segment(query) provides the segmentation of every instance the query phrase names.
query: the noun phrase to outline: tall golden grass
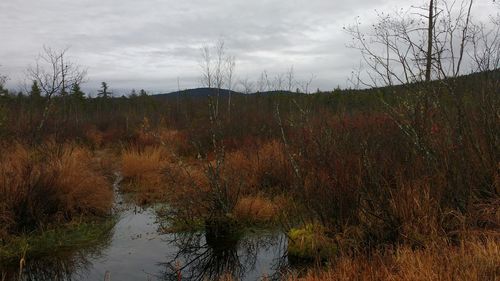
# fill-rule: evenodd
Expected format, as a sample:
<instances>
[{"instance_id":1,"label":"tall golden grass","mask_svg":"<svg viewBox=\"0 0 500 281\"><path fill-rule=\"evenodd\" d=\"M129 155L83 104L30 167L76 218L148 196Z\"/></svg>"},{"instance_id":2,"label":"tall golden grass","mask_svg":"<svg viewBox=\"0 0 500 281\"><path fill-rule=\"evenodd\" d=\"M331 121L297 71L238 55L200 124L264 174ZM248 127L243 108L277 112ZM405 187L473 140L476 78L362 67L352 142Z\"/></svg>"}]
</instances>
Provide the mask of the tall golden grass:
<instances>
[{"instance_id":1,"label":"tall golden grass","mask_svg":"<svg viewBox=\"0 0 500 281\"><path fill-rule=\"evenodd\" d=\"M122 152L121 166L121 170L122 174L125 179L130 179L139 178L146 174L153 174L160 175L162 168L166 165L165 153L161 148L157 147L148 147L143 150L137 149L128 149Z\"/></svg>"},{"instance_id":2,"label":"tall golden grass","mask_svg":"<svg viewBox=\"0 0 500 281\"><path fill-rule=\"evenodd\" d=\"M103 216L108 214L112 201L112 192L109 182L93 163L91 154L88 150L69 144L64 145L48 144L38 148L33 148L17 143L9 147L3 147L0 162L0 234L4 235L33 230L46 224L62 222L66 222L81 216Z\"/></svg>"},{"instance_id":3,"label":"tall golden grass","mask_svg":"<svg viewBox=\"0 0 500 281\"><path fill-rule=\"evenodd\" d=\"M283 144L276 140L263 143L255 150L244 147L238 150L227 153L224 163L223 177L227 182L233 186L242 186L240 192L248 194L255 194L261 192L266 192L270 194L280 193L290 187L291 172L288 161L285 155Z\"/></svg>"},{"instance_id":4,"label":"tall golden grass","mask_svg":"<svg viewBox=\"0 0 500 281\"><path fill-rule=\"evenodd\" d=\"M313 281L332 280L350 280L369 281L390 280L413 281L494 281L500 279L500 242L497 237L483 240L475 240L464 242L459 246L442 245L442 247L431 247L423 249L413 249L406 246L402 246L394 250L381 250L368 257L364 256L358 257L352 257L346 256L338 258L327 270L311 271L304 276L289 276L287 280Z\"/></svg>"},{"instance_id":5,"label":"tall golden grass","mask_svg":"<svg viewBox=\"0 0 500 281\"><path fill-rule=\"evenodd\" d=\"M240 222L252 224L264 224L276 221L279 217L280 206L272 200L268 199L261 195L254 195L240 198L237 203L233 211L233 214L236 220Z\"/></svg>"},{"instance_id":6,"label":"tall golden grass","mask_svg":"<svg viewBox=\"0 0 500 281\"><path fill-rule=\"evenodd\" d=\"M108 181L101 173L97 171L97 167L93 167L92 156L88 150L79 147L73 149L69 148L63 149L61 156L52 163L54 171L55 188L61 192L61 199L62 208L68 215L104 214L108 211L112 200L112 191Z\"/></svg>"},{"instance_id":7,"label":"tall golden grass","mask_svg":"<svg viewBox=\"0 0 500 281\"><path fill-rule=\"evenodd\" d=\"M159 147L147 147L143 149L128 149L122 152L121 161L121 170L125 183L124 189L127 191L132 191L136 193L136 198L140 204L147 204L165 198L166 184L164 176L164 170L168 163L166 151Z\"/></svg>"},{"instance_id":8,"label":"tall golden grass","mask_svg":"<svg viewBox=\"0 0 500 281\"><path fill-rule=\"evenodd\" d=\"M199 192L201 193L208 185L204 179L203 170L199 165L187 165L179 160L168 147L160 146L147 146L141 149L136 147L124 150L121 155L120 170L125 181L124 190L135 192L139 203L146 204L162 201L169 200L175 195L184 196L199 196Z\"/></svg>"}]
</instances>

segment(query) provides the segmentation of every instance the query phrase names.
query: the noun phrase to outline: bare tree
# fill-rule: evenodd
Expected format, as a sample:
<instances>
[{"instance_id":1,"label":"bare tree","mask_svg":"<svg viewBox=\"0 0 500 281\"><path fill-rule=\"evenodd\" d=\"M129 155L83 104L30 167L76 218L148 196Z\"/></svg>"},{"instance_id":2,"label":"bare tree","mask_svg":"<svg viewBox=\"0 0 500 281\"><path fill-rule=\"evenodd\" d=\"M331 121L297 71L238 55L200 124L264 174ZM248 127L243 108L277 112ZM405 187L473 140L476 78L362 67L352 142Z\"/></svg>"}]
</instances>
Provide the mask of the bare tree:
<instances>
[{"instance_id":1,"label":"bare tree","mask_svg":"<svg viewBox=\"0 0 500 281\"><path fill-rule=\"evenodd\" d=\"M202 77L201 81L203 85L209 88L212 88L213 82L212 58L211 54L211 50L210 46L206 45L202 47L201 51L201 55L200 66L202 70Z\"/></svg>"},{"instance_id":2,"label":"bare tree","mask_svg":"<svg viewBox=\"0 0 500 281\"><path fill-rule=\"evenodd\" d=\"M226 76L228 93L228 117L230 120L231 116L231 100L232 92L234 81L234 77L236 64L236 60L234 56L227 56L225 63L226 63L226 66L225 66L227 74Z\"/></svg>"},{"instance_id":3,"label":"bare tree","mask_svg":"<svg viewBox=\"0 0 500 281\"><path fill-rule=\"evenodd\" d=\"M39 132L43 130L52 105L52 99L54 95L63 95L68 92L74 84L80 84L84 81L86 74L86 70L75 64L66 60L66 55L68 48L61 50L57 50L44 46L42 52L38 57L34 66L27 67L27 78L31 81L36 81L46 99L46 103L43 111L43 115L37 130Z\"/></svg>"},{"instance_id":4,"label":"bare tree","mask_svg":"<svg viewBox=\"0 0 500 281\"><path fill-rule=\"evenodd\" d=\"M428 11L429 11L428 18L428 32L427 43L426 64L426 68L425 81L430 81L431 79L432 56L433 39L434 19L434 0L430 0Z\"/></svg>"},{"instance_id":5,"label":"bare tree","mask_svg":"<svg viewBox=\"0 0 500 281\"><path fill-rule=\"evenodd\" d=\"M473 0L455 1L451 2L430 0L429 5L424 7L412 7L407 10L399 10L393 13L377 13L378 19L368 32L362 28L359 18L353 25L343 28L352 36L353 42L348 46L360 50L363 63L366 68L362 78L352 79L367 87L410 83L458 76L465 73L463 65L473 38L471 30L472 23L471 18ZM423 9L427 13L420 13Z\"/></svg>"},{"instance_id":6,"label":"bare tree","mask_svg":"<svg viewBox=\"0 0 500 281\"><path fill-rule=\"evenodd\" d=\"M471 40L473 48L467 52L469 57L473 60L473 71L486 71L500 68L500 14L497 14L496 17L490 16L490 26L483 23L475 24L471 25Z\"/></svg>"},{"instance_id":7,"label":"bare tree","mask_svg":"<svg viewBox=\"0 0 500 281\"><path fill-rule=\"evenodd\" d=\"M310 86L315 78L315 75L313 74L311 74L308 79L300 83L299 82L302 91L303 93L308 94L310 93Z\"/></svg>"},{"instance_id":8,"label":"bare tree","mask_svg":"<svg viewBox=\"0 0 500 281\"><path fill-rule=\"evenodd\" d=\"M226 54L225 43L221 38L214 46L206 45L202 48L200 66L202 70L202 84L209 88L215 88L216 95L214 109L215 116L217 117L219 112L219 100L220 90L225 86L229 88L233 87L234 79L235 57ZM230 100L229 98L228 104L230 104Z\"/></svg>"},{"instance_id":9,"label":"bare tree","mask_svg":"<svg viewBox=\"0 0 500 281\"><path fill-rule=\"evenodd\" d=\"M259 77L258 81L257 82L257 88L258 92L263 92L267 90L270 90L270 82L268 78L268 75L266 70L264 70Z\"/></svg>"},{"instance_id":10,"label":"bare tree","mask_svg":"<svg viewBox=\"0 0 500 281\"><path fill-rule=\"evenodd\" d=\"M223 87L226 81L226 64L225 66L226 61L226 57L225 42L221 39L219 40L218 40L215 46L215 53L216 55L214 63L215 63L214 72L214 82L215 86L219 91Z\"/></svg>"},{"instance_id":11,"label":"bare tree","mask_svg":"<svg viewBox=\"0 0 500 281\"><path fill-rule=\"evenodd\" d=\"M442 1L442 6L439 12L443 15L437 18L433 33L434 49L436 56L434 59L438 74L438 78L458 77L461 73L465 51L471 41L470 26L471 28L471 13L473 4L473 0L464 0L459 3L459 6L455 0L450 4L446 1Z\"/></svg>"},{"instance_id":12,"label":"bare tree","mask_svg":"<svg viewBox=\"0 0 500 281\"><path fill-rule=\"evenodd\" d=\"M273 84L273 89L277 91L281 91L283 90L284 80L285 82L284 74L280 73L279 73L274 77Z\"/></svg>"},{"instance_id":13,"label":"bare tree","mask_svg":"<svg viewBox=\"0 0 500 281\"><path fill-rule=\"evenodd\" d=\"M225 150L223 140L223 133L221 119L219 115L219 101L221 89L225 86L230 90L233 86L234 81L235 58L226 54L225 45L224 40L220 40L213 46L206 45L202 49L202 55L200 65L202 69L202 82L206 87L215 89L215 99L210 99L209 106L209 118L211 130L212 144L215 157L215 161L207 163L206 175L212 188L211 217L214 216L224 217L229 210L234 207L234 200L230 197L229 189L234 187L228 186L222 174L225 160ZM228 116L230 116L231 100L231 96L229 96L228 103ZM208 218L209 221L214 218Z\"/></svg>"},{"instance_id":14,"label":"bare tree","mask_svg":"<svg viewBox=\"0 0 500 281\"><path fill-rule=\"evenodd\" d=\"M289 92L291 92L296 83L294 75L294 68L292 65L287 72L286 74L287 90Z\"/></svg>"},{"instance_id":15,"label":"bare tree","mask_svg":"<svg viewBox=\"0 0 500 281\"><path fill-rule=\"evenodd\" d=\"M241 91L245 94L250 94L254 92L255 90L255 86L254 82L252 82L247 76L246 78L239 81L239 84L241 88Z\"/></svg>"},{"instance_id":16,"label":"bare tree","mask_svg":"<svg viewBox=\"0 0 500 281\"><path fill-rule=\"evenodd\" d=\"M423 42L414 40L414 34L421 28L417 22L413 19L409 19L409 12L402 12L400 11L392 15L382 13L378 14L378 22L372 26L371 32L362 32L361 22L357 19L354 25L346 27L345 30L352 36L353 42L348 46L360 51L363 64L359 69L365 71L357 73L359 76L356 80L361 86L370 87L375 87L385 85L392 85L395 83L409 83L423 80L425 70L421 62L425 53ZM364 78L361 74L365 74Z\"/></svg>"}]
</instances>

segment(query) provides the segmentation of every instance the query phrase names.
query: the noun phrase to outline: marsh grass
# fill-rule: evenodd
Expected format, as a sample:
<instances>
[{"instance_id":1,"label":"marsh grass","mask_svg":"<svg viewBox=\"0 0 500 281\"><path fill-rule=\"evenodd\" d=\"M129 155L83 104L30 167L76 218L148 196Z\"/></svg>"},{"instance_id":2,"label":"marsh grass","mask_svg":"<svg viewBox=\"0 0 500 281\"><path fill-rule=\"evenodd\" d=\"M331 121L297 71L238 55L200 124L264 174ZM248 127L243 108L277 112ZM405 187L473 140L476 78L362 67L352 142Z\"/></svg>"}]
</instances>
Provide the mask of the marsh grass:
<instances>
[{"instance_id":1,"label":"marsh grass","mask_svg":"<svg viewBox=\"0 0 500 281\"><path fill-rule=\"evenodd\" d=\"M10 236L0 244L0 264L7 266L18 264L21 259L28 261L34 259L45 256L50 253L50 256L63 255L65 253L83 249L101 243L110 237L111 233L116 221L115 217L103 220L76 222L55 226L15 236Z\"/></svg>"},{"instance_id":2,"label":"marsh grass","mask_svg":"<svg viewBox=\"0 0 500 281\"><path fill-rule=\"evenodd\" d=\"M237 203L232 213L235 219L242 224L252 226L250 225L259 226L271 226L279 223L278 220L280 217L279 213L281 210L282 206L279 205L279 200L275 200L269 199L261 195L257 195L253 196L249 196L240 198Z\"/></svg>"},{"instance_id":3,"label":"marsh grass","mask_svg":"<svg viewBox=\"0 0 500 281\"><path fill-rule=\"evenodd\" d=\"M165 198L166 187L166 183L164 179L164 170L169 162L167 152L160 147L147 147L143 149L131 148L123 151L121 157L121 172L124 179L124 184L122 188L126 192L131 192L135 193L135 198L138 203L142 205L153 203L161 200Z\"/></svg>"},{"instance_id":4,"label":"marsh grass","mask_svg":"<svg viewBox=\"0 0 500 281\"><path fill-rule=\"evenodd\" d=\"M304 276L290 274L287 280L315 281L330 280L354 280L367 281L390 280L415 281L429 281L433 280L454 281L495 281L500 277L500 242L497 237L487 239L482 241L478 240L465 241L458 246L444 245L422 249L413 249L407 246L402 246L395 249L382 249L375 252L369 257L365 256L342 256L333 261L329 267L318 270L312 270Z\"/></svg>"},{"instance_id":5,"label":"marsh grass","mask_svg":"<svg viewBox=\"0 0 500 281\"><path fill-rule=\"evenodd\" d=\"M65 224L83 216L94 217L105 217L109 215L113 197L110 183L92 162L93 157L91 152L83 148L69 144L59 145L48 143L40 147L31 147L18 143L9 148L3 148L0 160L0 211L0 239L10 235L16 235L23 234L38 230L50 224Z\"/></svg>"},{"instance_id":6,"label":"marsh grass","mask_svg":"<svg viewBox=\"0 0 500 281\"><path fill-rule=\"evenodd\" d=\"M286 233L293 228L299 229L312 223L320 226L301 235L336 242L339 250L330 269L322 273L310 273L307 278L366 280L413 280L419 271L427 279L466 280L466 268L472 279L491 279L493 254L497 254L498 241L486 235L497 235L500 226L499 122L498 70L490 75L482 74L424 85L409 85L359 91L348 90L310 95L275 94L235 96L233 115L239 118L226 119L222 112L215 135L210 125L209 98L156 101L145 99L87 99L81 116L52 115L42 139L56 138L59 143L80 138L93 148L124 148L118 165L124 177L123 191L132 194L139 204L168 203L166 217L173 220L174 229L200 228L213 219L228 218L237 220L239 227L272 224L278 220ZM105 216L109 196L99 175L112 171L110 162L93 163L91 152L71 145L46 144L36 148L5 141L2 145L0 160L0 238L39 230L49 223L67 223L84 215ZM7 119L2 124L2 135L14 140L32 136L34 122L28 120L31 112L30 98L13 96L1 98ZM63 99L53 105L58 112L64 110ZM214 150L214 134L218 142ZM442 268L430 268L433 263Z\"/></svg>"}]
</instances>

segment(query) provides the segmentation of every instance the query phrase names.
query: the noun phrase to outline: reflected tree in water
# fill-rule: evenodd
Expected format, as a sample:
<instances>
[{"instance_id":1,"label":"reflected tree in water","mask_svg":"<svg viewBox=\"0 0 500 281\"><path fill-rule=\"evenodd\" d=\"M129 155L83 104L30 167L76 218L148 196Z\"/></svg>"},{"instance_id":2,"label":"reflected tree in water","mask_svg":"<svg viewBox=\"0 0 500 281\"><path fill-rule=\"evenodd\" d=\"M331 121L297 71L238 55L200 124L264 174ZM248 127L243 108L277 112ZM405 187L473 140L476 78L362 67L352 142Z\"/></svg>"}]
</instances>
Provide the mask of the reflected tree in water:
<instances>
[{"instance_id":1,"label":"reflected tree in water","mask_svg":"<svg viewBox=\"0 0 500 281\"><path fill-rule=\"evenodd\" d=\"M216 280L226 277L231 277L237 280L245 279L248 273L255 270L257 260L259 253L272 250L277 251L280 258L274 262L279 266L283 263L281 259L284 255L283 236L274 234L262 235L258 237L234 237L234 239L215 240L208 237L203 233L194 233L190 234L182 234L174 235L172 240L167 242L174 244L179 250L168 262L163 264L166 269L160 279L167 280Z\"/></svg>"}]
</instances>

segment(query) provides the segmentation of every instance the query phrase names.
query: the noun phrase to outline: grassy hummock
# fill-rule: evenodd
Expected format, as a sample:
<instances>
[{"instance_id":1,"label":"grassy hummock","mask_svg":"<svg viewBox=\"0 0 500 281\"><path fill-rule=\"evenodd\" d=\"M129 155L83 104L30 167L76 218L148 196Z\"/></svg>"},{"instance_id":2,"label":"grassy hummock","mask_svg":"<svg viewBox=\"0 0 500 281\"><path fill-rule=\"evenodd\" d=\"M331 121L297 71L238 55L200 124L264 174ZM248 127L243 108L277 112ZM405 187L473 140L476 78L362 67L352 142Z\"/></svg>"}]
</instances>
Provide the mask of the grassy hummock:
<instances>
[{"instance_id":1,"label":"grassy hummock","mask_svg":"<svg viewBox=\"0 0 500 281\"><path fill-rule=\"evenodd\" d=\"M325 228L321 226L313 224L306 224L305 226L298 228L292 228L288 234L289 239L288 248L288 258L291 260L297 260L301 261L308 260L318 260L325 261L331 258L337 254L338 250L334 240L328 237L325 233Z\"/></svg>"},{"instance_id":2,"label":"grassy hummock","mask_svg":"<svg viewBox=\"0 0 500 281\"><path fill-rule=\"evenodd\" d=\"M16 264L22 259L27 260L47 255L52 256L70 251L83 249L100 243L108 238L115 224L116 220L114 218L101 221L92 221L76 223L71 223L44 230L40 230L27 234L9 237L4 241L0 241L0 265Z\"/></svg>"}]
</instances>

